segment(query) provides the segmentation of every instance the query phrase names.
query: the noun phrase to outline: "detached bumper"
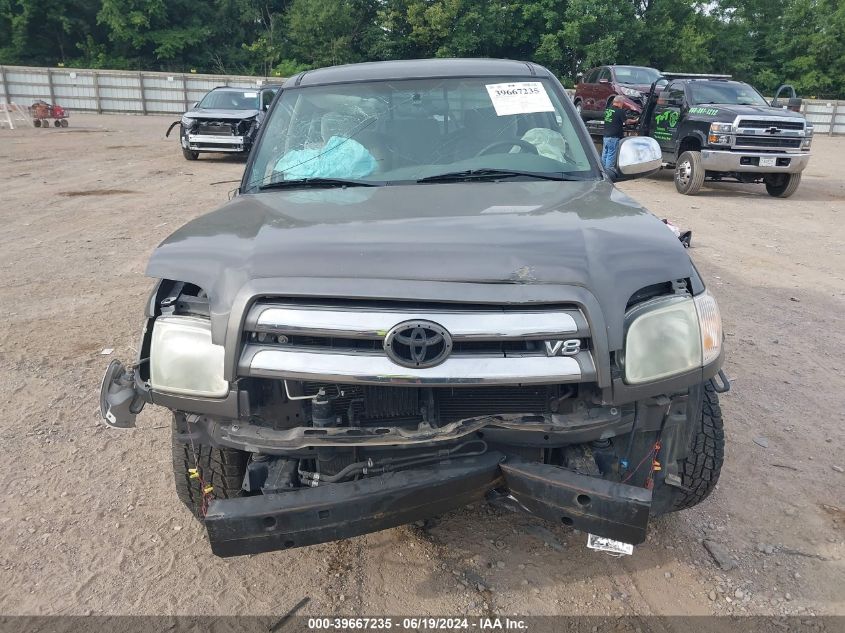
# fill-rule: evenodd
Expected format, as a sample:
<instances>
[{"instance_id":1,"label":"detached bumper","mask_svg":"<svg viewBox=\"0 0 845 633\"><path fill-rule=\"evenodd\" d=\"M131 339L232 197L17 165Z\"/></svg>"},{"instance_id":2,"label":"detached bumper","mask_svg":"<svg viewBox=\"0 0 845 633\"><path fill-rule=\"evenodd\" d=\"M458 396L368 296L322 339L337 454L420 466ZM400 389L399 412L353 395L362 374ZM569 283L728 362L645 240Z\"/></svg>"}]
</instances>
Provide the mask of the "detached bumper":
<instances>
[{"instance_id":1,"label":"detached bumper","mask_svg":"<svg viewBox=\"0 0 845 633\"><path fill-rule=\"evenodd\" d=\"M810 153L759 153L744 151L723 151L702 149L701 154L702 164L706 170L724 172L787 173L798 173L804 171L809 161ZM760 159L775 159L775 164L771 166L760 166Z\"/></svg>"},{"instance_id":2,"label":"detached bumper","mask_svg":"<svg viewBox=\"0 0 845 633\"><path fill-rule=\"evenodd\" d=\"M599 535L636 544L644 540L649 515L651 491L582 475L551 466L520 462L506 463L504 454L491 452L481 456L450 460L428 468L395 472L362 480L274 494L211 502L205 521L213 554L224 557L258 553L322 543L381 530L433 516L484 498L491 491L512 500L519 509Z\"/></svg>"}]
</instances>

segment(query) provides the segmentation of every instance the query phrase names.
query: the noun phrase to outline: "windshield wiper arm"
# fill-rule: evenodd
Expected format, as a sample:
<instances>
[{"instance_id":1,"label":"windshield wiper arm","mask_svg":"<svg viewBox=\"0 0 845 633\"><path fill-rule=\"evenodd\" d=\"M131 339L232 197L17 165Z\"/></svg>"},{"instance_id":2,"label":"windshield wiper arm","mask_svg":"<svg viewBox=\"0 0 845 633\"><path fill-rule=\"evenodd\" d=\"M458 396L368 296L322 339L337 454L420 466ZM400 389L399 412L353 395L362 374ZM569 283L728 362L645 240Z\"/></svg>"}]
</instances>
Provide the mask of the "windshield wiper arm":
<instances>
[{"instance_id":1,"label":"windshield wiper arm","mask_svg":"<svg viewBox=\"0 0 845 633\"><path fill-rule=\"evenodd\" d=\"M379 183L365 181L352 179L312 177L298 179L282 180L268 183L258 186L259 190L279 189L301 187L353 187L357 186L366 187L372 187L379 186Z\"/></svg>"},{"instance_id":2,"label":"windshield wiper arm","mask_svg":"<svg viewBox=\"0 0 845 633\"><path fill-rule=\"evenodd\" d=\"M549 173L518 170L486 168L481 168L443 173L418 179L416 183L424 183L458 181L473 180L495 180L500 178L525 177L541 180L564 181L584 180L584 178L570 175L561 172L555 173Z\"/></svg>"}]
</instances>

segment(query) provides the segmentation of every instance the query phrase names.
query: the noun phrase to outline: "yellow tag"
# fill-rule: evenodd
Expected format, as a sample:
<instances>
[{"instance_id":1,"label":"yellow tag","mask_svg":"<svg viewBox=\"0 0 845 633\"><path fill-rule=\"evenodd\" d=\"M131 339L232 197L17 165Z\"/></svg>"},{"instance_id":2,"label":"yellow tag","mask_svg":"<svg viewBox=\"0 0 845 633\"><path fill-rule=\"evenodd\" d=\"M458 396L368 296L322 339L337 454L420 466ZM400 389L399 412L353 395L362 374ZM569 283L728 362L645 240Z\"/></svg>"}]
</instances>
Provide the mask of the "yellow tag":
<instances>
[{"instance_id":1,"label":"yellow tag","mask_svg":"<svg viewBox=\"0 0 845 633\"><path fill-rule=\"evenodd\" d=\"M213 490L213 486L211 485L207 485L207 486L203 488L203 493L207 494L212 492Z\"/></svg>"}]
</instances>

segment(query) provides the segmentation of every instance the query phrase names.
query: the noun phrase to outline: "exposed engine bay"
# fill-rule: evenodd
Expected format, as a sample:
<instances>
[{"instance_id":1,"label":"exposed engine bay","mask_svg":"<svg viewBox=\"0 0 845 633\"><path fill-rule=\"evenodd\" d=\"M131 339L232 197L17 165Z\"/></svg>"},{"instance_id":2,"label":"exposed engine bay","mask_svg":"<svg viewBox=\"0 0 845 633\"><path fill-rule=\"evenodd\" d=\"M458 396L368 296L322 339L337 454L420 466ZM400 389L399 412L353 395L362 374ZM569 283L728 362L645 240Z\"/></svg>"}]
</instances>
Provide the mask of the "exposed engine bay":
<instances>
[{"instance_id":1,"label":"exposed engine bay","mask_svg":"<svg viewBox=\"0 0 845 633\"><path fill-rule=\"evenodd\" d=\"M180 124L180 143L186 159L195 160L201 152L249 153L265 113L278 89L275 85L256 90L224 87L216 88L182 115L181 119L172 123L165 134L168 138L173 128Z\"/></svg>"}]
</instances>

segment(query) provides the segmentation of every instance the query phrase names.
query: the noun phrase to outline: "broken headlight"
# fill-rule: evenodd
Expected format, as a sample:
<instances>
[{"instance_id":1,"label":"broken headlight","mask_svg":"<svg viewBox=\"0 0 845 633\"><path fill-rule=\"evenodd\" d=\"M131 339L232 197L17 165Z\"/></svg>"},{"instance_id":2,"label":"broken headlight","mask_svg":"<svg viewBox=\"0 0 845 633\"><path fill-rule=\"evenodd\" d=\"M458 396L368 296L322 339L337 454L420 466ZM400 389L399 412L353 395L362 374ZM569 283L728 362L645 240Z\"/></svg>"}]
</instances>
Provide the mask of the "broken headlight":
<instances>
[{"instance_id":1,"label":"broken headlight","mask_svg":"<svg viewBox=\"0 0 845 633\"><path fill-rule=\"evenodd\" d=\"M195 119L186 115L183 115L181 119L181 124L186 128L190 128L194 125Z\"/></svg>"},{"instance_id":2,"label":"broken headlight","mask_svg":"<svg viewBox=\"0 0 845 633\"><path fill-rule=\"evenodd\" d=\"M150 352L150 384L154 390L174 394L207 397L224 397L228 392L228 383L223 377L224 347L212 343L210 320L188 316L161 316L154 321Z\"/></svg>"},{"instance_id":3,"label":"broken headlight","mask_svg":"<svg viewBox=\"0 0 845 633\"><path fill-rule=\"evenodd\" d=\"M653 300L635 307L626 315L627 329L623 359L625 383L638 384L663 379L701 367L717 359L721 351L722 339L721 320L716 300L706 291L694 298L686 297Z\"/></svg>"}]
</instances>

